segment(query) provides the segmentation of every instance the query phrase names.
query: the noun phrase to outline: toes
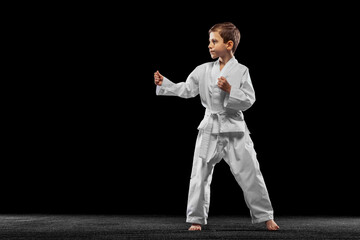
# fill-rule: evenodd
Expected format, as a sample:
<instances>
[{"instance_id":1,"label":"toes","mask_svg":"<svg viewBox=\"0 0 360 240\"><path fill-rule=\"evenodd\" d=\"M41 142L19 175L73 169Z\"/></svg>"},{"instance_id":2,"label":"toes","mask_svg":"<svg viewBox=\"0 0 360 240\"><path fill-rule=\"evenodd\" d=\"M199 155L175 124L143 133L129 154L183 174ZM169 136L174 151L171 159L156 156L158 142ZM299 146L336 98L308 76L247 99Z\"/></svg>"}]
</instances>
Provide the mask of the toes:
<instances>
[{"instance_id":1,"label":"toes","mask_svg":"<svg viewBox=\"0 0 360 240\"><path fill-rule=\"evenodd\" d=\"M192 226L187 230L192 231L201 231L201 227L199 226Z\"/></svg>"},{"instance_id":2,"label":"toes","mask_svg":"<svg viewBox=\"0 0 360 240\"><path fill-rule=\"evenodd\" d=\"M267 229L271 231L274 231L280 228L276 225L269 225L268 224Z\"/></svg>"},{"instance_id":3,"label":"toes","mask_svg":"<svg viewBox=\"0 0 360 240\"><path fill-rule=\"evenodd\" d=\"M279 229L280 227L272 220L270 220L266 222L266 226L269 231L275 231Z\"/></svg>"},{"instance_id":4,"label":"toes","mask_svg":"<svg viewBox=\"0 0 360 240\"><path fill-rule=\"evenodd\" d=\"M268 229L271 231L275 231L279 229L279 226L275 225L271 225L271 227L270 225Z\"/></svg>"}]
</instances>

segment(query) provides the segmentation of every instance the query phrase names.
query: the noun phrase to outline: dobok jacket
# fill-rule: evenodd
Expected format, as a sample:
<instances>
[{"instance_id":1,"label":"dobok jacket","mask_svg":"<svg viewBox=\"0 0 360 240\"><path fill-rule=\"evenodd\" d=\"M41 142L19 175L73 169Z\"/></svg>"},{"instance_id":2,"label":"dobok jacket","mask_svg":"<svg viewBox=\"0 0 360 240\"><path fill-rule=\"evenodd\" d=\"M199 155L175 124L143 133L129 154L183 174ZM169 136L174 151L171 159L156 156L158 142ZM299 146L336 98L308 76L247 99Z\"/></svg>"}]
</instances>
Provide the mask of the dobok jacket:
<instances>
[{"instance_id":1,"label":"dobok jacket","mask_svg":"<svg viewBox=\"0 0 360 240\"><path fill-rule=\"evenodd\" d=\"M201 103L206 109L204 118L197 128L212 134L235 132L245 132L245 124L244 117L242 112L250 108L255 101L255 92L250 77L248 68L240 63L233 56L225 65L220 72L220 64L219 60L202 64L195 68L188 77L186 82L174 83L164 76L162 86L157 86L156 93L158 95L178 96L184 98L196 97L200 93ZM217 81L221 76L225 77L231 86L230 94L220 89L217 85Z\"/></svg>"}]
</instances>

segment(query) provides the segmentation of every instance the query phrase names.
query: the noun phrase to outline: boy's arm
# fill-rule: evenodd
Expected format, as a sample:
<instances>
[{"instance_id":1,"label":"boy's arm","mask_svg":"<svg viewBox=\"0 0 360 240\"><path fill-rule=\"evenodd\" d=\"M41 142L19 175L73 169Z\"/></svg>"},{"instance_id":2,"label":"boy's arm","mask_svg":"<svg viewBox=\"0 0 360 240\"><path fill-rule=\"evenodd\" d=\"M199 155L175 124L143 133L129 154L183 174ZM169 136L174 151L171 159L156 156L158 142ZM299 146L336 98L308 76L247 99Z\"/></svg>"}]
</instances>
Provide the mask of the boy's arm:
<instances>
[{"instance_id":1,"label":"boy's arm","mask_svg":"<svg viewBox=\"0 0 360 240\"><path fill-rule=\"evenodd\" d=\"M232 87L231 88L230 94L227 94L227 95L224 102L224 106L225 108L229 108L235 110L239 110L244 111L251 107L252 105L255 101L255 93L250 77L248 69L247 68L242 77L242 83L240 84L240 88L236 88Z\"/></svg>"},{"instance_id":2,"label":"boy's arm","mask_svg":"<svg viewBox=\"0 0 360 240\"><path fill-rule=\"evenodd\" d=\"M198 79L198 74L196 70L196 68L188 77L186 81L187 82L181 82L176 84L171 81L159 73L160 77L160 81L158 80L157 82L157 78L155 75L155 83L157 86L156 90L156 94L159 95L176 96L184 98L189 98L197 96L199 92Z\"/></svg>"}]
</instances>

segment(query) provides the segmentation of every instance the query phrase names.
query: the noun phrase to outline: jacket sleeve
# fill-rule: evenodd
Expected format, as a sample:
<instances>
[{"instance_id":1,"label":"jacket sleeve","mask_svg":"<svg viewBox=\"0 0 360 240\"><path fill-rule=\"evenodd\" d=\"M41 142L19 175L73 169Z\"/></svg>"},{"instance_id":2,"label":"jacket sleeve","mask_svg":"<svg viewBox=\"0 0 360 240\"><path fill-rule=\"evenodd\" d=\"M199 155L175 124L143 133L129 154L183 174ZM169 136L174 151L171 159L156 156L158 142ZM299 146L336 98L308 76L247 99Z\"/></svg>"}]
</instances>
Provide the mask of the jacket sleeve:
<instances>
[{"instance_id":1,"label":"jacket sleeve","mask_svg":"<svg viewBox=\"0 0 360 240\"><path fill-rule=\"evenodd\" d=\"M227 108L239 111L239 110L244 111L248 109L252 106L255 101L255 92L253 87L248 69L246 69L242 77L241 81L240 88L231 88L230 94L227 94L227 95L224 102L224 107Z\"/></svg>"},{"instance_id":2,"label":"jacket sleeve","mask_svg":"<svg viewBox=\"0 0 360 240\"><path fill-rule=\"evenodd\" d=\"M156 95L178 96L179 97L185 98L189 98L197 96L199 93L199 85L198 68L196 68L188 77L186 81L187 82L174 83L165 77L164 76L163 82L161 86L157 86L156 91Z\"/></svg>"}]
</instances>

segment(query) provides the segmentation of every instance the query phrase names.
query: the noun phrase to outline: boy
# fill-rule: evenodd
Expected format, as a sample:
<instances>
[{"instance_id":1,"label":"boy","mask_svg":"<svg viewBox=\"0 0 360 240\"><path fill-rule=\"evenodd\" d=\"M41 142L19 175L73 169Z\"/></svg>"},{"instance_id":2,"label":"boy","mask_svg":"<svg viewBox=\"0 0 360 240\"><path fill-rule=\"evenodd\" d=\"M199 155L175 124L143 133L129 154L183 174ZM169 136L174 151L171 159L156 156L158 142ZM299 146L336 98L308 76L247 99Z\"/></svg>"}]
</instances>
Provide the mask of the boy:
<instances>
[{"instance_id":1,"label":"boy","mask_svg":"<svg viewBox=\"0 0 360 240\"><path fill-rule=\"evenodd\" d=\"M206 109L204 118L198 127L199 131L197 138L194 155L190 183L187 208L187 222L192 224L189 230L201 230L201 225L207 224L210 199L210 187L214 166L224 158L236 180L242 189L253 223L266 222L267 230L276 230L280 227L273 221L273 211L264 180L260 171L253 144L246 126L242 112L251 107L255 100L255 95L248 69L234 58L234 54L240 40L240 31L231 23L221 23L213 26L209 31L209 49L211 57L219 60L200 65L191 73L185 82L175 84L158 72L154 72L154 80L157 87L156 91L157 95L165 95L189 98L200 94L202 104Z\"/></svg>"}]
</instances>

